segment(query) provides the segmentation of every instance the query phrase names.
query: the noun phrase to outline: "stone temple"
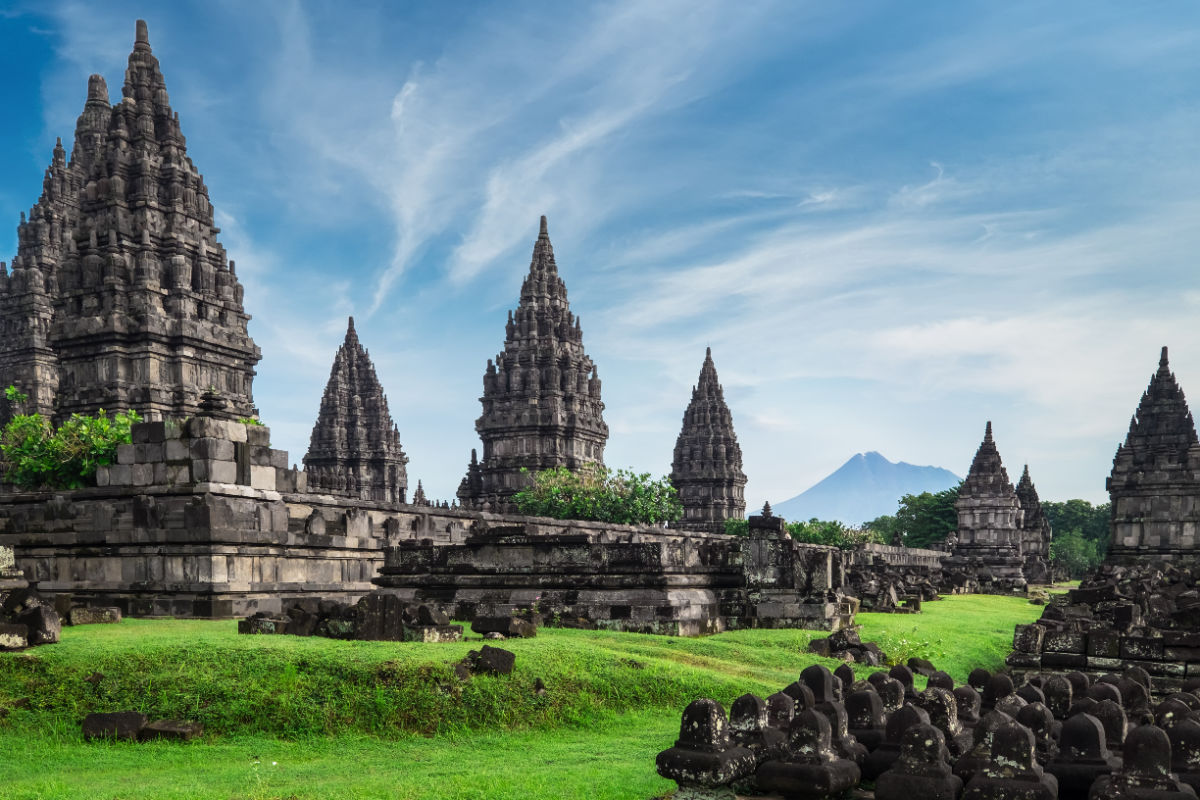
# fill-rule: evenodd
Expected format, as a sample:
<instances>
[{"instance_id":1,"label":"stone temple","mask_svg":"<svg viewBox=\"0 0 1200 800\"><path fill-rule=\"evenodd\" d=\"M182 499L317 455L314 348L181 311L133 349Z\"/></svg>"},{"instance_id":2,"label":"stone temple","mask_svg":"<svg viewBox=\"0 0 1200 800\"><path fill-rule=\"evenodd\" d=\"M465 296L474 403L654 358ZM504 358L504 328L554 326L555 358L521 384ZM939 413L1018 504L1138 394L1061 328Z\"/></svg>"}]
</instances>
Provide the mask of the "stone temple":
<instances>
[{"instance_id":1,"label":"stone temple","mask_svg":"<svg viewBox=\"0 0 1200 800\"><path fill-rule=\"evenodd\" d=\"M1021 552L1024 559L1024 571L1026 579L1032 583L1050 583L1052 578L1049 565L1050 545L1052 534L1051 525L1042 508L1038 494L1030 476L1028 465L1025 465L1023 473L1015 490L1023 512L1021 547Z\"/></svg>"},{"instance_id":2,"label":"stone temple","mask_svg":"<svg viewBox=\"0 0 1200 800\"><path fill-rule=\"evenodd\" d=\"M517 310L509 313L504 349L493 361L489 359L483 381L482 413L475 425L483 444L482 462L473 451L468 472L456 494L463 505L503 511L511 495L530 483L536 471L561 466L575 471L589 464L603 465L603 452L609 430L604 420L600 381L595 365L584 350L579 318L570 312L565 284L559 274L545 219L543 215L528 274L522 286Z\"/></svg>"},{"instance_id":3,"label":"stone temple","mask_svg":"<svg viewBox=\"0 0 1200 800\"><path fill-rule=\"evenodd\" d=\"M744 489L747 479L742 469L742 453L734 431L731 413L726 403L709 347L697 383L693 388L692 397L684 415L682 429L676 442L670 478L679 495L684 511L683 519L671 527L722 533L725 519L743 519L745 510Z\"/></svg>"},{"instance_id":4,"label":"stone temple","mask_svg":"<svg viewBox=\"0 0 1200 800\"><path fill-rule=\"evenodd\" d=\"M967 477L961 486L956 504L958 525L951 543L952 556L946 562L947 568L973 574L983 583L1005 591L1025 586L1021 550L1022 527L1024 516L1020 501L1008 476L993 438L992 425L987 421L984 438L975 456Z\"/></svg>"},{"instance_id":5,"label":"stone temple","mask_svg":"<svg viewBox=\"0 0 1200 800\"><path fill-rule=\"evenodd\" d=\"M1109 558L1118 561L1142 558L1149 556L1195 558L1200 544L1200 448L1193 419L1184 395L1169 367L1167 348L1163 346L1158 367L1141 399L1124 442L1117 450L1108 484L1113 520Z\"/></svg>"},{"instance_id":6,"label":"stone temple","mask_svg":"<svg viewBox=\"0 0 1200 800\"><path fill-rule=\"evenodd\" d=\"M78 120L69 161L60 140L54 149L39 200L18 228L18 250L10 272L0 264L0 386L14 384L29 397L29 409L61 420L71 414L134 408L150 419L195 414L202 393L214 387L227 402L218 415L232 419L253 416L252 382L261 353L248 335L243 290L220 242L205 182L188 155L178 115L172 110L159 64L151 49L145 23L139 20L119 103L112 104L102 76L90 76L86 104Z\"/></svg>"},{"instance_id":7,"label":"stone temple","mask_svg":"<svg viewBox=\"0 0 1200 800\"><path fill-rule=\"evenodd\" d=\"M402 449L398 430L389 412L387 399L368 353L360 343L351 316L344 342L337 352L304 460L309 489L363 499L404 503L408 484L406 466L408 459Z\"/></svg>"}]
</instances>

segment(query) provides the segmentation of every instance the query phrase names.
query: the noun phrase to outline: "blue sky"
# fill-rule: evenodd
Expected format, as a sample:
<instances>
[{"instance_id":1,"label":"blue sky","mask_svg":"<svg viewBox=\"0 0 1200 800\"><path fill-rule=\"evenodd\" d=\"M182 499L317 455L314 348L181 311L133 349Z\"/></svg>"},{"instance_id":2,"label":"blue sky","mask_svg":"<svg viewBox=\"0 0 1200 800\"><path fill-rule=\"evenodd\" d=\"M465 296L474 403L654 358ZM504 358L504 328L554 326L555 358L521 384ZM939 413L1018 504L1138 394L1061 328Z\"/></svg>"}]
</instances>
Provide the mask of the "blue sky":
<instances>
[{"instance_id":1,"label":"blue sky","mask_svg":"<svg viewBox=\"0 0 1200 800\"><path fill-rule=\"evenodd\" d=\"M560 268L604 384L609 464L664 474L705 346L711 345L744 452L750 504L782 500L808 487L860 450L965 474L989 418L1013 479L1026 461L1044 499L1102 499L1112 457L1165 343L1184 390L1200 391L1200 5L1189 2L653 2L561 3L36 2L0 10L4 121L0 135L0 259L12 258L18 215L36 200L55 136L71 137L91 72L104 74L117 97L137 18L145 18L192 156L207 181L228 250L245 285L252 334L264 351L254 395L276 442L300 461L349 314L375 360L416 479L436 498L451 498L469 458L485 361L502 347L506 311L515 305L542 213L547 214Z\"/></svg>"}]
</instances>

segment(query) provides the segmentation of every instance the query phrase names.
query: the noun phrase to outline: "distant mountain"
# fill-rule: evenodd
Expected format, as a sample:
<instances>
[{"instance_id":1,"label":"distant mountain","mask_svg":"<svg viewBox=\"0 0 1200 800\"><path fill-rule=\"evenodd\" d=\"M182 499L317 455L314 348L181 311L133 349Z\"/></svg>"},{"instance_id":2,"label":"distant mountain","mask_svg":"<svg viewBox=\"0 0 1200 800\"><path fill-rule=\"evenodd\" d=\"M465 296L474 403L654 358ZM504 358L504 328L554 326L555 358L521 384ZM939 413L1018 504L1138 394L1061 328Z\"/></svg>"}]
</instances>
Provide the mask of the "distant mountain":
<instances>
[{"instance_id":1,"label":"distant mountain","mask_svg":"<svg viewBox=\"0 0 1200 800\"><path fill-rule=\"evenodd\" d=\"M954 487L961 479L953 473L940 467L914 465L902 462L893 463L877 452L856 454L837 470L801 494L771 506L774 513L791 521L812 519L837 520L854 527L884 514L895 514L899 499L906 494L918 494L926 491L935 492Z\"/></svg>"}]
</instances>

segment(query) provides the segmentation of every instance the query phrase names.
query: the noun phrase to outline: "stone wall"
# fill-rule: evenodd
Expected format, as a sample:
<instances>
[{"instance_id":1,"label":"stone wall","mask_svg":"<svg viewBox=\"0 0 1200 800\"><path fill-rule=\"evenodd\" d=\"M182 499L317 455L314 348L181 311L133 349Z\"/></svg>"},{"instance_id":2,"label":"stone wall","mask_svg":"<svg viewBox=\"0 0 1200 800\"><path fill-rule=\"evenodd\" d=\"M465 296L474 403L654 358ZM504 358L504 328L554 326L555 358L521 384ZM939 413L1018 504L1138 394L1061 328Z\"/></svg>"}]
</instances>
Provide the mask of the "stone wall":
<instances>
[{"instance_id":1,"label":"stone wall","mask_svg":"<svg viewBox=\"0 0 1200 800\"><path fill-rule=\"evenodd\" d=\"M408 540L388 549L376 585L408 602L438 605L456 619L539 614L545 623L675 635L696 635L743 627L789 627L837 630L852 623L856 604L840 592L845 578L843 556L836 548L800 544L769 531L740 537L629 526L610 526L487 515L465 541L447 546Z\"/></svg>"}]
</instances>

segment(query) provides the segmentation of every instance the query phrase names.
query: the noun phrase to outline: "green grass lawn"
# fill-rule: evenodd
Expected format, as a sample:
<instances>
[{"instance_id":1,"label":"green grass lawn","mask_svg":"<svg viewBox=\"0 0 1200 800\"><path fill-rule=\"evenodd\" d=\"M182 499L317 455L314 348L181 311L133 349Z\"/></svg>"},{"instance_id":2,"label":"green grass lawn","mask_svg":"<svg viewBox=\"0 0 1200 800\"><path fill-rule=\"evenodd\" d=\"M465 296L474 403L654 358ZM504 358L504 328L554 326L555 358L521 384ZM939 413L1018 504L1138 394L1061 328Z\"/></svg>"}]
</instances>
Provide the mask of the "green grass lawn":
<instances>
[{"instance_id":1,"label":"green grass lawn","mask_svg":"<svg viewBox=\"0 0 1200 800\"><path fill-rule=\"evenodd\" d=\"M804 652L815 631L745 630L696 639L544 628L535 639L501 643L518 655L513 676L455 682L450 667L481 640L452 644L349 642L281 636L238 636L232 621L127 620L119 625L65 628L62 643L0 658L0 736L0 798L176 798L224 800L235 798L648 798L673 788L654 772L654 754L674 743L681 709L695 697L714 697L727 705L745 691L765 695L779 690L811 663L838 664ZM998 668L1011 645L1013 625L1036 620L1042 609L1016 597L958 596L925 605L921 615L860 614L861 634L895 657L923 656L961 681L974 666ZM124 710L202 721L208 731L202 741L185 744L84 743L78 725L88 711ZM533 692L538 677L548 688L543 696ZM855 667L861 677L873 669Z\"/></svg>"}]
</instances>

